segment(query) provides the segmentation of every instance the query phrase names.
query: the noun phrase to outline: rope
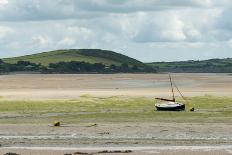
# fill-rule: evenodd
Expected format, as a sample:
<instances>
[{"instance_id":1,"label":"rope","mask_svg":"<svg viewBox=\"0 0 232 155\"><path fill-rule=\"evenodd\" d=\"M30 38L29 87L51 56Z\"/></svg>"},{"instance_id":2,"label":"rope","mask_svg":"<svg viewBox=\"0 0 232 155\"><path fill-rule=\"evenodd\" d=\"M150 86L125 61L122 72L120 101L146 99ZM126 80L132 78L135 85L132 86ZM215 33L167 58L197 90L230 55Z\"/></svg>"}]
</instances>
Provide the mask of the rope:
<instances>
[{"instance_id":1,"label":"rope","mask_svg":"<svg viewBox=\"0 0 232 155\"><path fill-rule=\"evenodd\" d=\"M173 83L174 85L177 90L183 99L186 101L188 99L186 99L178 88L176 84L175 83L174 81Z\"/></svg>"},{"instance_id":2,"label":"rope","mask_svg":"<svg viewBox=\"0 0 232 155\"><path fill-rule=\"evenodd\" d=\"M184 97L180 90L179 90L177 86L173 81L173 83L175 87L178 91L181 96L184 100L185 102L189 104L189 102L188 102L186 97ZM195 104L193 104L193 107L195 107Z\"/></svg>"}]
</instances>

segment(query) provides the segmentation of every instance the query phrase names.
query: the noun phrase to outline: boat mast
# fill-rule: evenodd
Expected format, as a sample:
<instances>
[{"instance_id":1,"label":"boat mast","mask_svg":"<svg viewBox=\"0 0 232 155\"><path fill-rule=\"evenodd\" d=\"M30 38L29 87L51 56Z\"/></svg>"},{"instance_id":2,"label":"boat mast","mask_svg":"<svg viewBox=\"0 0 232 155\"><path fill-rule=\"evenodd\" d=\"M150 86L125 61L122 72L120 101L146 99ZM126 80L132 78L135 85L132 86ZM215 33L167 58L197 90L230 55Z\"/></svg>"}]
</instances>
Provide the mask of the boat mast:
<instances>
[{"instance_id":1,"label":"boat mast","mask_svg":"<svg viewBox=\"0 0 232 155\"><path fill-rule=\"evenodd\" d=\"M171 87L173 98L173 102L175 102L175 97L174 92L173 85L170 73L169 76Z\"/></svg>"},{"instance_id":2,"label":"boat mast","mask_svg":"<svg viewBox=\"0 0 232 155\"><path fill-rule=\"evenodd\" d=\"M175 101L175 96L174 91L173 84L176 84L172 82L172 79L170 73L169 76L171 87L173 98L171 99L159 98L155 98L155 99L164 101L175 102L176 100Z\"/></svg>"}]
</instances>

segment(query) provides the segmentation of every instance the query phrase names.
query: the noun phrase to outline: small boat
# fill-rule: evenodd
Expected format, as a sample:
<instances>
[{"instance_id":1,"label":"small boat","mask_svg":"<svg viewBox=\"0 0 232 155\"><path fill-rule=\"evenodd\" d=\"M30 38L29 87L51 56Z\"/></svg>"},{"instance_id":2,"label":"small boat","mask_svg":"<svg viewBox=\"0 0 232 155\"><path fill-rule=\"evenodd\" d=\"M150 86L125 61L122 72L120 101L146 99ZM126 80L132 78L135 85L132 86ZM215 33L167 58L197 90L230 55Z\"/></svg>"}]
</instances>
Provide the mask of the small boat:
<instances>
[{"instance_id":1,"label":"small boat","mask_svg":"<svg viewBox=\"0 0 232 155\"><path fill-rule=\"evenodd\" d=\"M155 103L155 106L158 112L159 111L184 111L185 109L185 104L183 103L176 102L175 96L174 92L172 79L170 73L169 76L171 87L173 98L173 99L157 98L155 99L159 101L156 105ZM175 86L183 98L184 98L180 91L179 90L176 85Z\"/></svg>"},{"instance_id":2,"label":"small boat","mask_svg":"<svg viewBox=\"0 0 232 155\"><path fill-rule=\"evenodd\" d=\"M185 110L185 104L176 102L169 102L167 103L159 103L161 104L157 103L156 105L156 109L159 111L181 111Z\"/></svg>"}]
</instances>

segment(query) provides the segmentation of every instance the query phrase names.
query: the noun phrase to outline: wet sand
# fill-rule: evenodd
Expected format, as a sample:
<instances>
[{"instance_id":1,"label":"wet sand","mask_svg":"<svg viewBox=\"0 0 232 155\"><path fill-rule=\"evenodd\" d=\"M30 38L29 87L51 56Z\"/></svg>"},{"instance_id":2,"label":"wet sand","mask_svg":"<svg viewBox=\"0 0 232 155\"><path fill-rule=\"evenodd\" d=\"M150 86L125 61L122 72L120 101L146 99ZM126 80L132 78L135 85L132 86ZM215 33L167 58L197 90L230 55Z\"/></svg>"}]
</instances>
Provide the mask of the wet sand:
<instances>
[{"instance_id":1,"label":"wet sand","mask_svg":"<svg viewBox=\"0 0 232 155\"><path fill-rule=\"evenodd\" d=\"M21 155L42 155L40 154L47 155L55 155L76 154L97 155L105 155L103 154L109 155L109 154L113 155L117 155L121 154L126 155L150 155L154 154L159 155L187 155L185 154L192 155L231 155L232 153L232 146L175 146L169 147L164 146L160 147L97 147L75 148L65 148L51 147L53 148L46 147L40 148L42 147L25 147L19 148L21 147L9 148L2 148L0 149L0 153L3 154L8 153L9 151L20 154ZM124 152L126 151L130 153L108 153L111 152ZM102 152L109 152L107 153L100 153Z\"/></svg>"},{"instance_id":2,"label":"wet sand","mask_svg":"<svg viewBox=\"0 0 232 155\"><path fill-rule=\"evenodd\" d=\"M103 147L126 147L132 146L136 147L147 146L161 146L165 145L170 146L177 145L190 146L194 145L198 146L211 145L232 145L232 133L231 131L232 125L223 123L219 124L215 123L165 123L152 122L136 123L128 122L126 123L99 123L95 126L89 126L89 124L72 124L64 125L61 127L53 127L46 124L2 124L0 128L0 139L2 147L22 147L26 146L35 147L39 146L42 147L84 147L88 146Z\"/></svg>"},{"instance_id":3,"label":"wet sand","mask_svg":"<svg viewBox=\"0 0 232 155\"><path fill-rule=\"evenodd\" d=\"M6 99L16 99L14 100L22 99L26 100L30 99L34 100L57 99L76 99L83 95L100 96L127 96L136 97L141 96L145 97L162 96L170 96L170 87L167 74L101 74L59 75L54 74L50 75L32 74L26 75L0 75L0 96ZM202 96L206 95L225 96L232 96L232 76L228 74L196 74L190 73L188 74L172 74L173 79L185 96Z\"/></svg>"}]
</instances>

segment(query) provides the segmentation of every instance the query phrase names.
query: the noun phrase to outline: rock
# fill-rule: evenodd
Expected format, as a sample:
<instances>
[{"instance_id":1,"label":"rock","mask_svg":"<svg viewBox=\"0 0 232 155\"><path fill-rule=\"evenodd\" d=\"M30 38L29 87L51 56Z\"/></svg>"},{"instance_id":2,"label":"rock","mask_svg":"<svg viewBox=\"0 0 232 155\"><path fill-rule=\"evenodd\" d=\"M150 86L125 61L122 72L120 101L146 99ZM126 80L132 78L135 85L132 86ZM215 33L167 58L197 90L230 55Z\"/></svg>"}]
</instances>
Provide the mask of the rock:
<instances>
[{"instance_id":1,"label":"rock","mask_svg":"<svg viewBox=\"0 0 232 155\"><path fill-rule=\"evenodd\" d=\"M194 112L195 110L194 106L193 108L192 106L189 110L190 112Z\"/></svg>"},{"instance_id":2,"label":"rock","mask_svg":"<svg viewBox=\"0 0 232 155\"><path fill-rule=\"evenodd\" d=\"M58 121L55 121L53 124L53 126L58 127L62 124Z\"/></svg>"}]
</instances>

